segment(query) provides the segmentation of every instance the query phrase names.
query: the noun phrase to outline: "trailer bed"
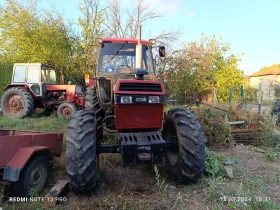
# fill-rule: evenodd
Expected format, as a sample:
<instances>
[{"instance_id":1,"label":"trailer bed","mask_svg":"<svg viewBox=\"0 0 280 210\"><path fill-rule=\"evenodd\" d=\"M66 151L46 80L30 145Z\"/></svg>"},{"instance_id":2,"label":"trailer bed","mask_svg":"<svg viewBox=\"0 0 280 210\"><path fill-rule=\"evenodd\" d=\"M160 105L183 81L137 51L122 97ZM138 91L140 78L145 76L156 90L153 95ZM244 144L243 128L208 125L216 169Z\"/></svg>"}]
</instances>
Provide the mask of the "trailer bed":
<instances>
[{"instance_id":1,"label":"trailer bed","mask_svg":"<svg viewBox=\"0 0 280 210\"><path fill-rule=\"evenodd\" d=\"M26 131L15 130L7 129L0 129L0 169L5 167L5 166L21 148L36 148L47 147L50 152L51 156L60 156L62 149L63 135L62 133L48 132Z\"/></svg>"}]
</instances>

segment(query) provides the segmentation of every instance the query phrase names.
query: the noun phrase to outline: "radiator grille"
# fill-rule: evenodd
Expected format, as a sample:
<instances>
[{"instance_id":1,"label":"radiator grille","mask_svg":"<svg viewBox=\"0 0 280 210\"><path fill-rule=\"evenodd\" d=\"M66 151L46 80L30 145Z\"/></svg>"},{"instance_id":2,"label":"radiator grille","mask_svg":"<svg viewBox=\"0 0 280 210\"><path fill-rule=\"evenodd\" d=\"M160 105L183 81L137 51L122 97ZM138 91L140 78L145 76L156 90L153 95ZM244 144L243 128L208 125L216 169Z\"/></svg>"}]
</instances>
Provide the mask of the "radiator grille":
<instances>
[{"instance_id":1,"label":"radiator grille","mask_svg":"<svg viewBox=\"0 0 280 210\"><path fill-rule=\"evenodd\" d=\"M120 89L118 90L123 91L146 91L157 92L161 92L162 90L161 85L159 84L142 83L121 83L120 85Z\"/></svg>"}]
</instances>

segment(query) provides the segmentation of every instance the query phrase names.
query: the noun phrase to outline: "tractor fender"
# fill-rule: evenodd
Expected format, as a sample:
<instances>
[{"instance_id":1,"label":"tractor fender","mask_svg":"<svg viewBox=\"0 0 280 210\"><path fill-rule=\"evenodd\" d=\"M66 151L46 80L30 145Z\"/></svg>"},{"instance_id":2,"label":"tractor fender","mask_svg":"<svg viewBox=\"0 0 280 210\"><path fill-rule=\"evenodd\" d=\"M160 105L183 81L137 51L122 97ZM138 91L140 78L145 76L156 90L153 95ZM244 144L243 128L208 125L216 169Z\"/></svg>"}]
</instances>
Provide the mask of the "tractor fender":
<instances>
[{"instance_id":1,"label":"tractor fender","mask_svg":"<svg viewBox=\"0 0 280 210\"><path fill-rule=\"evenodd\" d=\"M4 88L4 92L5 91L10 88L13 87L21 87L27 90L28 92L29 88L26 84L10 84L8 85Z\"/></svg>"},{"instance_id":2,"label":"tractor fender","mask_svg":"<svg viewBox=\"0 0 280 210\"><path fill-rule=\"evenodd\" d=\"M16 182L19 178L20 172L31 158L33 156L46 156L48 160L49 159L53 158L52 157L50 153L49 148L48 146L31 146L33 147L28 147L20 148L16 153L10 160L4 168L3 180L11 181Z\"/></svg>"},{"instance_id":3,"label":"tractor fender","mask_svg":"<svg viewBox=\"0 0 280 210\"><path fill-rule=\"evenodd\" d=\"M4 92L5 91L13 87L19 87L24 89L29 92L32 96L34 99L36 96L33 92L29 87L28 85L24 84L10 84L8 85L4 88Z\"/></svg>"}]
</instances>

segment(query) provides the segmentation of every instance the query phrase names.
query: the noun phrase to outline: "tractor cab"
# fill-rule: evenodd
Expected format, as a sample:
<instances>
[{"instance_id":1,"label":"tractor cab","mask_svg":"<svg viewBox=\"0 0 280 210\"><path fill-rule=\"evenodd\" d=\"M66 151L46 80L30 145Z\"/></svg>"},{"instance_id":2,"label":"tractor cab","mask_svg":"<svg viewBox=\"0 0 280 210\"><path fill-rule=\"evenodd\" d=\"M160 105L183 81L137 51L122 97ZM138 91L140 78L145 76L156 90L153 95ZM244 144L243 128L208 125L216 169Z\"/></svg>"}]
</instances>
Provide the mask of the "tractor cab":
<instances>
[{"instance_id":1,"label":"tractor cab","mask_svg":"<svg viewBox=\"0 0 280 210\"><path fill-rule=\"evenodd\" d=\"M56 69L54 66L47 65L39 63L17 63L15 64L14 64L12 80L11 84L13 85L17 85L24 84L28 86L33 93L33 94L37 96L41 96L44 95L45 89L45 85L50 84L48 85L52 85L57 84Z\"/></svg>"},{"instance_id":2,"label":"tractor cab","mask_svg":"<svg viewBox=\"0 0 280 210\"><path fill-rule=\"evenodd\" d=\"M132 70L136 68L136 40L130 39L112 39L106 38L108 39L102 39L102 43L100 45L100 49L98 67L98 75L103 75L110 74L108 75L125 74L132 74ZM142 41L142 62L141 67L147 71L147 75L155 75L153 61L151 50L151 43L146 41ZM149 76L146 77L149 78Z\"/></svg>"},{"instance_id":3,"label":"tractor cab","mask_svg":"<svg viewBox=\"0 0 280 210\"><path fill-rule=\"evenodd\" d=\"M152 55L152 46L155 42L155 40L146 41L141 39L142 50L141 48L141 63L137 65L137 39L111 38L104 38L102 39L97 39L99 44L98 53L96 76L92 81L87 74L86 83L89 86L94 84L100 88L100 94L99 96L100 100L100 104L103 108L103 106L113 105L114 101L115 101L113 93L117 82L121 79L131 79L133 80L141 78L145 80L155 80L155 70L154 61Z\"/></svg>"}]
</instances>

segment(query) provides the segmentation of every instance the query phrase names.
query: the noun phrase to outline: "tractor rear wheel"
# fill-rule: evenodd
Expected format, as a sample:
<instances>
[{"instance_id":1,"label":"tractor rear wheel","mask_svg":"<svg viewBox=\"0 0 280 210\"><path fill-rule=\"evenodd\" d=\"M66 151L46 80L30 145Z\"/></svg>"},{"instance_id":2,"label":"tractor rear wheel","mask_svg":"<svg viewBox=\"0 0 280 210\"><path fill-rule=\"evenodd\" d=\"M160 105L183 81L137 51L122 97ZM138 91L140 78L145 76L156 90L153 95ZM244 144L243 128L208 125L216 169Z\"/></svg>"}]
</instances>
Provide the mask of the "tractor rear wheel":
<instances>
[{"instance_id":1,"label":"tractor rear wheel","mask_svg":"<svg viewBox=\"0 0 280 210\"><path fill-rule=\"evenodd\" d=\"M103 129L102 122L105 116L104 110L101 108L99 103L97 91L96 87L88 87L86 91L85 104L85 109L88 110L93 110L95 111L96 119L96 127L97 137L97 141L99 141L103 139Z\"/></svg>"},{"instance_id":2,"label":"tractor rear wheel","mask_svg":"<svg viewBox=\"0 0 280 210\"><path fill-rule=\"evenodd\" d=\"M98 158L96 152L96 141L95 118L95 114L93 110L82 110L74 113L70 120L68 127L68 131L66 141L66 159L68 178L70 183L74 189L85 193L92 190L96 186L98 177Z\"/></svg>"},{"instance_id":3,"label":"tractor rear wheel","mask_svg":"<svg viewBox=\"0 0 280 210\"><path fill-rule=\"evenodd\" d=\"M23 118L28 116L32 113L34 105L34 101L30 93L26 90L22 88L18 87L13 87L7 90L6 90L1 100L1 105L3 113L6 117L13 118Z\"/></svg>"},{"instance_id":4,"label":"tractor rear wheel","mask_svg":"<svg viewBox=\"0 0 280 210\"><path fill-rule=\"evenodd\" d=\"M58 117L62 118L65 117L70 117L74 114L73 113L77 111L77 109L75 105L71 103L67 102L60 104L57 110Z\"/></svg>"},{"instance_id":5,"label":"tractor rear wheel","mask_svg":"<svg viewBox=\"0 0 280 210\"><path fill-rule=\"evenodd\" d=\"M206 140L203 133L203 128L198 121L198 118L194 115L193 111L179 108L175 108L168 111L168 112L164 121L162 134L164 139L167 141L176 141L178 144L178 146L171 148L167 149L166 154L166 166L169 171L176 176L179 182L193 182L197 181L201 178L206 167L205 162L206 155L205 146Z\"/></svg>"}]
</instances>

